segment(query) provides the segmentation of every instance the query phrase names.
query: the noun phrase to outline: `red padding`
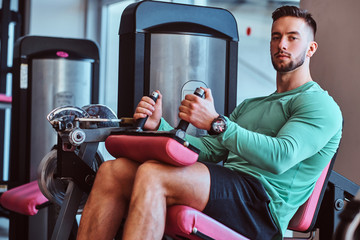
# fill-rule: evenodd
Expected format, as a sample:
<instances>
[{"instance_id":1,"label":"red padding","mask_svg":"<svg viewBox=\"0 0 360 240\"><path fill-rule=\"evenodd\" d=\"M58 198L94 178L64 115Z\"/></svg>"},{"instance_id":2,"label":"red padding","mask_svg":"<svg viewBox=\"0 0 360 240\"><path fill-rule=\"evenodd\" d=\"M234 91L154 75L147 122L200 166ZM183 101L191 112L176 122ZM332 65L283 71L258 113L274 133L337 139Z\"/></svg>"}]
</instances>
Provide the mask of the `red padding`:
<instances>
[{"instance_id":1,"label":"red padding","mask_svg":"<svg viewBox=\"0 0 360 240\"><path fill-rule=\"evenodd\" d=\"M3 94L0 94L0 102L11 103L12 101L12 97L11 96L7 96Z\"/></svg>"},{"instance_id":2,"label":"red padding","mask_svg":"<svg viewBox=\"0 0 360 240\"><path fill-rule=\"evenodd\" d=\"M124 157L140 162L144 162L148 160L156 160L164 162L172 165L179 166L185 166L190 165L196 162L198 158L198 154L189 149L173 139L168 137L156 136L144 136L122 135L111 135L106 139L105 143L106 147L110 154L116 158Z\"/></svg>"},{"instance_id":3,"label":"red padding","mask_svg":"<svg viewBox=\"0 0 360 240\"><path fill-rule=\"evenodd\" d=\"M194 227L198 231L213 239L220 240L247 240L249 239L236 232L217 221L197 210L187 206L181 205L176 205L167 209L167 216L166 221L165 234L171 237L181 236L193 240L202 239L192 234Z\"/></svg>"},{"instance_id":4,"label":"red padding","mask_svg":"<svg viewBox=\"0 0 360 240\"><path fill-rule=\"evenodd\" d=\"M311 226L313 220L315 220L314 217L315 212L318 205L320 195L329 169L330 163L329 163L322 172L322 173L318 180L317 181L314 189L308 200L301 206L299 208L289 223L288 228L289 229L295 231L304 231L302 232L308 231L310 226Z\"/></svg>"},{"instance_id":5,"label":"red padding","mask_svg":"<svg viewBox=\"0 0 360 240\"><path fill-rule=\"evenodd\" d=\"M35 215L39 210L35 208L49 200L41 193L38 184L37 180L32 182L28 183L15 188L9 190L3 193L0 199L0 202L2 206L10 210L21 214L28 215Z\"/></svg>"}]
</instances>

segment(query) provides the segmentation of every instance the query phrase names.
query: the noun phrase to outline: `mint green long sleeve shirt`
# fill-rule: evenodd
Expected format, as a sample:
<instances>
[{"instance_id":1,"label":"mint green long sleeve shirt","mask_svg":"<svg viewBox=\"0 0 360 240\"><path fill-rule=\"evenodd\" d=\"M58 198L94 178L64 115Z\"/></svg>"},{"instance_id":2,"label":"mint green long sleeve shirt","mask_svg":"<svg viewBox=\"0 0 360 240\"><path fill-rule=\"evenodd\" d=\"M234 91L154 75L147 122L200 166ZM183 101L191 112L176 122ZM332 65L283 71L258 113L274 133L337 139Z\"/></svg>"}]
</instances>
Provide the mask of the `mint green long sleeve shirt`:
<instances>
[{"instance_id":1,"label":"mint green long sleeve shirt","mask_svg":"<svg viewBox=\"0 0 360 240\"><path fill-rule=\"evenodd\" d=\"M251 175L260 180L271 200L269 207L274 220L283 234L287 228L289 222L296 211L310 196L314 188L316 181L324 168L329 162L338 148L342 131L342 115L338 106L331 96L315 82L309 82L297 88L283 93L274 93L268 96L246 100L235 109L228 119L228 127L225 132L217 136L207 136L199 138L187 135L187 140L201 150L199 161L218 162L225 160L224 167ZM159 130L169 130L173 128L162 119Z\"/></svg>"}]
</instances>

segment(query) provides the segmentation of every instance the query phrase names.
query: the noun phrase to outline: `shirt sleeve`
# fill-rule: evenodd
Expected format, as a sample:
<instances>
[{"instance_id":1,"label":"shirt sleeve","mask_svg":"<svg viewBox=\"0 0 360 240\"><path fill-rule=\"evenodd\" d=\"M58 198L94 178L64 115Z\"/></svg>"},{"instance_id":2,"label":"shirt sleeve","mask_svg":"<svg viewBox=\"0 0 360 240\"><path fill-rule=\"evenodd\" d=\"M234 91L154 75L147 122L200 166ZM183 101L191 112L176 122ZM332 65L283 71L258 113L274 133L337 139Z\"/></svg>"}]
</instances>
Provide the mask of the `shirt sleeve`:
<instances>
[{"instance_id":1,"label":"shirt sleeve","mask_svg":"<svg viewBox=\"0 0 360 240\"><path fill-rule=\"evenodd\" d=\"M319 94L305 94L298 96L291 104L290 111L290 117L287 122L283 125L275 137L273 137L247 130L241 127L235 122L238 116L236 112L231 115L228 124L228 129L217 137L220 143L228 150L244 159L250 163L260 168L276 174L279 174L284 172L301 161L312 156L321 150L342 128L342 116L339 108L330 96L325 93Z\"/></svg>"}]
</instances>

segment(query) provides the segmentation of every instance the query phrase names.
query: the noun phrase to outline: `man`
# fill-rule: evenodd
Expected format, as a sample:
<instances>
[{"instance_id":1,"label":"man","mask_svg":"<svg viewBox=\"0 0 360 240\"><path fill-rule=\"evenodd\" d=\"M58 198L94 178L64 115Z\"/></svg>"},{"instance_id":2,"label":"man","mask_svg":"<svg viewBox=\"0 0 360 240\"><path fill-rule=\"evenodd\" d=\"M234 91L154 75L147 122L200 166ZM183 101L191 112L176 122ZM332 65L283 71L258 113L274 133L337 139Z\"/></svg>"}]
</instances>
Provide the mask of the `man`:
<instances>
[{"instance_id":1,"label":"man","mask_svg":"<svg viewBox=\"0 0 360 240\"><path fill-rule=\"evenodd\" d=\"M312 192L315 182L336 151L341 137L342 119L340 109L331 97L312 80L309 68L310 60L318 46L314 39L317 25L310 14L296 7L284 6L274 11L270 47L272 63L277 71L277 91L269 96L246 100L236 108L229 118L221 116L215 110L210 89L205 89L205 100L190 94L181 102L179 117L191 123L198 128L208 130L212 135L200 138L187 136L188 141L200 149L199 162L187 167L174 167L151 159L141 165L129 159L120 159L105 162L100 168L84 211L79 230L79 239L112 239L120 226L121 218L126 217L123 239L161 239L164 229L167 206L182 204L200 210L251 239L281 239L289 221L299 206L303 204ZM135 119L149 116L144 128L154 130L168 130L172 129L162 118L161 106L162 100L161 95L156 103L146 96L140 102L134 114ZM218 162L225 159L224 167L204 162ZM216 123L222 124L218 129Z\"/></svg>"}]
</instances>

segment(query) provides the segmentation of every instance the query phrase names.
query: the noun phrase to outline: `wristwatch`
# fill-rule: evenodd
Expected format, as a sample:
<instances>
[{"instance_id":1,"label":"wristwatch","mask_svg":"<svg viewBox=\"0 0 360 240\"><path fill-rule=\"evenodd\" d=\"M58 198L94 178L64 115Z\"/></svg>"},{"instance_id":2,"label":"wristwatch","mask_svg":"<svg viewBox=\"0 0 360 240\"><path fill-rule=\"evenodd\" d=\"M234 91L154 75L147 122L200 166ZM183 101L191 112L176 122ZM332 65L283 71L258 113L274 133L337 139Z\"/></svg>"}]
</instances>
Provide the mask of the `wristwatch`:
<instances>
[{"instance_id":1,"label":"wristwatch","mask_svg":"<svg viewBox=\"0 0 360 240\"><path fill-rule=\"evenodd\" d=\"M220 115L212 121L210 129L208 132L211 135L217 135L222 133L226 131L227 127L227 121L224 116Z\"/></svg>"}]
</instances>

